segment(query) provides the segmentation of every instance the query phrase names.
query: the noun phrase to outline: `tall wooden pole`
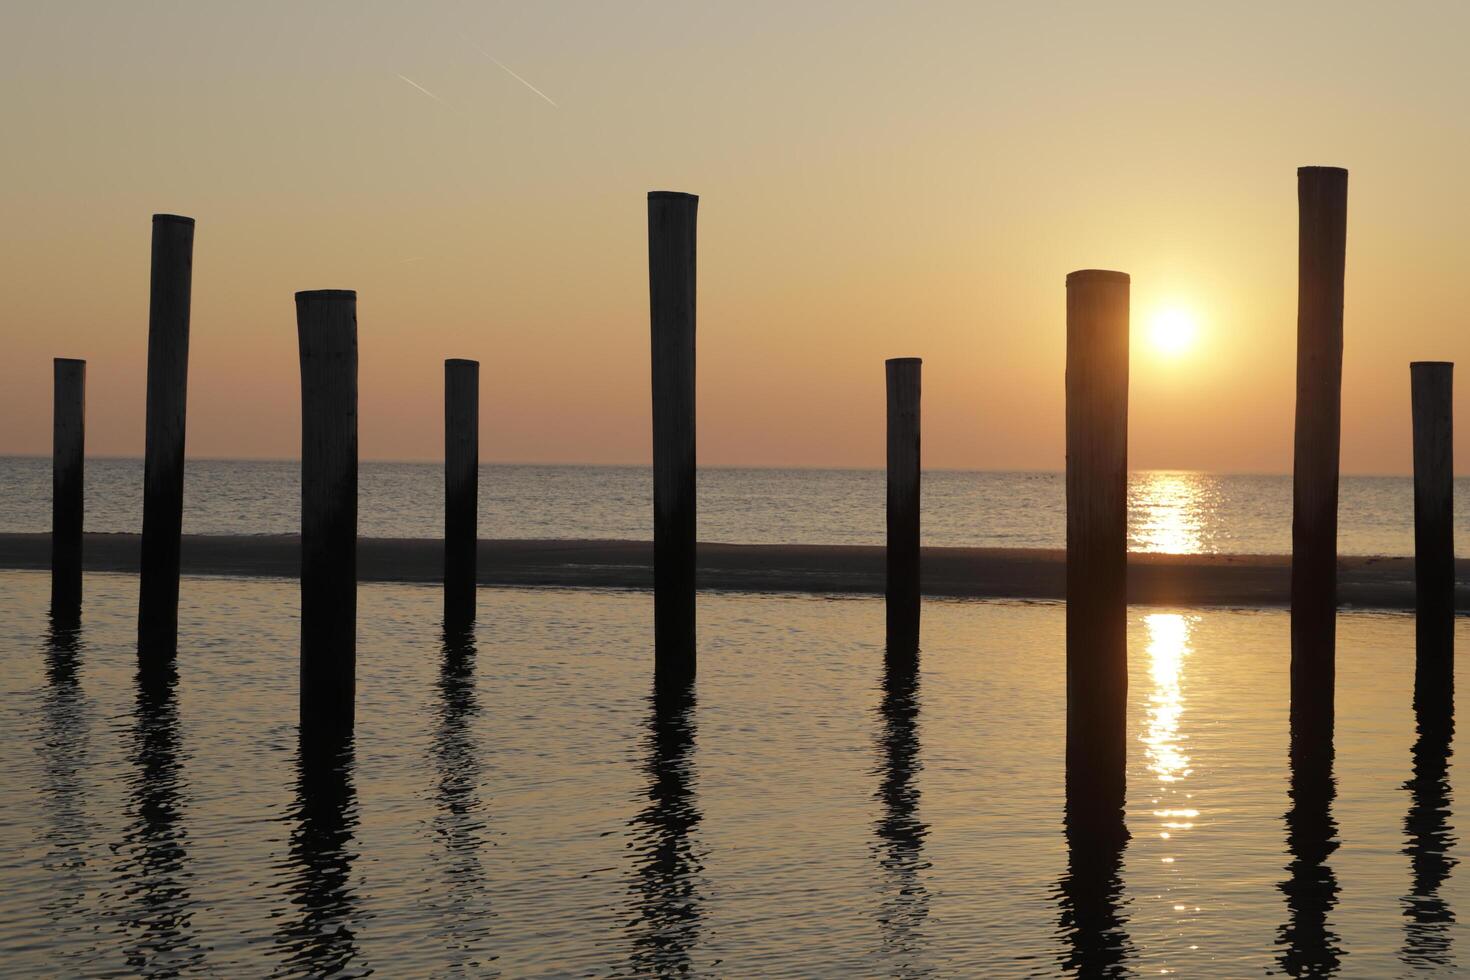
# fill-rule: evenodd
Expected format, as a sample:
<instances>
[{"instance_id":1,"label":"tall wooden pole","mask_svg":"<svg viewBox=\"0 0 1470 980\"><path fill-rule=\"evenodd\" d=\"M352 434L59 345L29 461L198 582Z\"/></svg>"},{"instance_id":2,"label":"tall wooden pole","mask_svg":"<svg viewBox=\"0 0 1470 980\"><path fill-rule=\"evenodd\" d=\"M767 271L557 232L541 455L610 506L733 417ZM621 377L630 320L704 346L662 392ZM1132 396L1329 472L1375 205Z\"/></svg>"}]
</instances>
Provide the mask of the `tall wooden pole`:
<instances>
[{"instance_id":1,"label":"tall wooden pole","mask_svg":"<svg viewBox=\"0 0 1470 980\"><path fill-rule=\"evenodd\" d=\"M349 290L298 291L296 299L302 390L302 517L300 715L302 728L350 729L354 718L357 488L358 469L356 293Z\"/></svg>"},{"instance_id":2,"label":"tall wooden pole","mask_svg":"<svg viewBox=\"0 0 1470 980\"><path fill-rule=\"evenodd\" d=\"M648 205L653 437L655 589L655 675L666 680L691 677L695 674L695 551L696 529L695 367L697 195L673 192L649 192Z\"/></svg>"},{"instance_id":3,"label":"tall wooden pole","mask_svg":"<svg viewBox=\"0 0 1470 980\"><path fill-rule=\"evenodd\" d=\"M146 429L138 634L140 663L155 666L171 663L176 653L180 541L182 521L188 360L194 219L158 213L153 216L146 407Z\"/></svg>"},{"instance_id":4,"label":"tall wooden pole","mask_svg":"<svg viewBox=\"0 0 1470 980\"><path fill-rule=\"evenodd\" d=\"M1305 167L1298 169L1299 233L1299 281L1294 470L1291 648L1291 698L1294 712L1307 712L1330 733L1335 677L1336 559L1347 188L1347 170L1327 167Z\"/></svg>"},{"instance_id":5,"label":"tall wooden pole","mask_svg":"<svg viewBox=\"0 0 1470 980\"><path fill-rule=\"evenodd\" d=\"M1438 697L1448 699L1453 690L1455 590L1455 568L1453 531L1452 362L1415 362L1410 365L1413 439L1416 597L1416 700Z\"/></svg>"},{"instance_id":6,"label":"tall wooden pole","mask_svg":"<svg viewBox=\"0 0 1470 980\"><path fill-rule=\"evenodd\" d=\"M920 454L921 358L895 358L886 361L887 422L887 485L886 612L887 640L890 653L917 651L920 619L920 493L921 471Z\"/></svg>"},{"instance_id":7,"label":"tall wooden pole","mask_svg":"<svg viewBox=\"0 0 1470 980\"><path fill-rule=\"evenodd\" d=\"M450 359L445 361L445 532L444 611L446 624L461 625L474 621L476 606L478 465L478 393L479 363L473 360Z\"/></svg>"},{"instance_id":8,"label":"tall wooden pole","mask_svg":"<svg viewBox=\"0 0 1470 980\"><path fill-rule=\"evenodd\" d=\"M1120 810L1123 802L1126 758L1127 656L1126 627L1127 426L1129 358L1130 277L1117 271L1083 270L1067 276L1066 449L1067 561L1067 778L1069 797L1074 804Z\"/></svg>"},{"instance_id":9,"label":"tall wooden pole","mask_svg":"<svg viewBox=\"0 0 1470 980\"><path fill-rule=\"evenodd\" d=\"M54 615L69 620L79 615L82 595L82 541L84 517L84 469L86 361L55 357L53 364L53 457L51 606Z\"/></svg>"}]
</instances>

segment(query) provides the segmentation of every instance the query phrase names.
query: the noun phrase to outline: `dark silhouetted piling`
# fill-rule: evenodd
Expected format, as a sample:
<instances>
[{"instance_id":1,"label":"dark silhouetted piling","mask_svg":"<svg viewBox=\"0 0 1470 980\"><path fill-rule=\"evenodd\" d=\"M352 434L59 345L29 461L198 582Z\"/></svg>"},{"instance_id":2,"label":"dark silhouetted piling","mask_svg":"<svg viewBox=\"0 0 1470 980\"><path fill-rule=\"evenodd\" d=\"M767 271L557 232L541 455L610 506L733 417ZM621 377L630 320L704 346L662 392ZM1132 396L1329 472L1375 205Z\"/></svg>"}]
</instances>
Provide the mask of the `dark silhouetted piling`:
<instances>
[{"instance_id":1,"label":"dark silhouetted piling","mask_svg":"<svg viewBox=\"0 0 1470 980\"><path fill-rule=\"evenodd\" d=\"M1413 439L1416 597L1416 699L1441 693L1446 696L1453 690L1455 568L1453 531L1452 362L1415 362L1410 365Z\"/></svg>"},{"instance_id":2,"label":"dark silhouetted piling","mask_svg":"<svg viewBox=\"0 0 1470 980\"><path fill-rule=\"evenodd\" d=\"M65 620L73 619L79 613L82 594L82 540L84 517L84 469L86 361L57 357L53 363L53 465L51 581L51 603L53 614Z\"/></svg>"},{"instance_id":3,"label":"dark silhouetted piling","mask_svg":"<svg viewBox=\"0 0 1470 980\"><path fill-rule=\"evenodd\" d=\"M185 433L194 219L159 213L153 216L146 402L146 428L138 632L140 661L148 666L171 662L176 652L185 446Z\"/></svg>"},{"instance_id":4,"label":"dark silhouetted piling","mask_svg":"<svg viewBox=\"0 0 1470 980\"><path fill-rule=\"evenodd\" d=\"M1130 279L1125 273L1084 269L1067 276L1066 447L1067 559L1067 774L1069 794L1089 799L1100 808L1121 810L1125 780L1127 677L1126 612L1127 438Z\"/></svg>"},{"instance_id":5,"label":"dark silhouetted piling","mask_svg":"<svg viewBox=\"0 0 1470 980\"><path fill-rule=\"evenodd\" d=\"M648 209L653 434L656 674L667 679L692 676L695 671L695 563L696 513L695 368L697 195L672 192L649 192Z\"/></svg>"},{"instance_id":6,"label":"dark silhouetted piling","mask_svg":"<svg viewBox=\"0 0 1470 980\"><path fill-rule=\"evenodd\" d=\"M449 359L445 361L445 526L444 615L447 624L464 624L475 619L478 479L478 389L479 363L473 360Z\"/></svg>"},{"instance_id":7,"label":"dark silhouetted piling","mask_svg":"<svg viewBox=\"0 0 1470 980\"><path fill-rule=\"evenodd\" d=\"M887 488L886 607L887 641L890 652L918 649L920 614L921 358L895 358L886 361L887 420Z\"/></svg>"},{"instance_id":8,"label":"dark silhouetted piling","mask_svg":"<svg viewBox=\"0 0 1470 980\"><path fill-rule=\"evenodd\" d=\"M1320 715L1319 722L1330 725L1335 677L1336 549L1338 503L1347 171L1339 168L1305 167L1298 169L1299 233L1299 282L1295 427L1292 572L1291 677L1293 709Z\"/></svg>"},{"instance_id":9,"label":"dark silhouetted piling","mask_svg":"<svg viewBox=\"0 0 1470 980\"><path fill-rule=\"evenodd\" d=\"M356 542L358 458L356 293L347 289L298 292L296 298L302 389L302 512L300 714L303 728L350 728L353 719L355 680Z\"/></svg>"}]
</instances>

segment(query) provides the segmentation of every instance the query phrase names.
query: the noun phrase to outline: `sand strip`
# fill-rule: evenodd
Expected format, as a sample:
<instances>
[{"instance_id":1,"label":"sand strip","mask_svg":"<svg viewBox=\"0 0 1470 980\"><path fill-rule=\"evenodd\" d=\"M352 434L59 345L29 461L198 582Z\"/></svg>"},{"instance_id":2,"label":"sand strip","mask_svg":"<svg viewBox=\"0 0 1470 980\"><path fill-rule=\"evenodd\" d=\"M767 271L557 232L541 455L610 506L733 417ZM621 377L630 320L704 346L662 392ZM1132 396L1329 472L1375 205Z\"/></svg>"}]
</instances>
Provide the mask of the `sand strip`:
<instances>
[{"instance_id":1,"label":"sand strip","mask_svg":"<svg viewBox=\"0 0 1470 980\"><path fill-rule=\"evenodd\" d=\"M704 589L825 594L882 594L884 561L882 547L843 545L737 545L708 543L698 546L698 585ZM1129 560L1129 598L1137 604L1170 605L1283 606L1288 603L1290 561L1284 556L1134 554ZM479 581L486 585L651 588L652 545L648 542L568 540L490 540L479 543ZM930 597L1063 599L1065 575L1063 551L932 547L923 549L923 593ZM182 565L185 574L295 578L299 567L299 539L294 536L187 536L183 538ZM1398 557L1343 557L1339 563L1339 597L1344 608L1413 609L1413 559ZM434 582L441 578L442 546L438 540L364 538L359 542L359 578L363 581ZM129 534L87 534L84 544L86 570L137 572L140 537ZM49 568L49 534L0 533L0 568L41 569ZM1456 608L1470 611L1470 588L1459 589ZM1460 560L1458 570L1461 581L1470 581L1470 560Z\"/></svg>"}]
</instances>

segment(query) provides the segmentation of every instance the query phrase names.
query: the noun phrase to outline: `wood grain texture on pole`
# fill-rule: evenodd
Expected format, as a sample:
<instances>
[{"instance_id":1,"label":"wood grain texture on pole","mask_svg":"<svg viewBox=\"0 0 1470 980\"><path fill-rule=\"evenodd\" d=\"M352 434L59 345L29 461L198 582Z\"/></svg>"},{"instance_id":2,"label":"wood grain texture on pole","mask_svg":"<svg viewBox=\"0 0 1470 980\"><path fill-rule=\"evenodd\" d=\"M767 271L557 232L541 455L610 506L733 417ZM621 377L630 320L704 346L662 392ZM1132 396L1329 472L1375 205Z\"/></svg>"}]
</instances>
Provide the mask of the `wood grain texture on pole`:
<instances>
[{"instance_id":1,"label":"wood grain texture on pole","mask_svg":"<svg viewBox=\"0 0 1470 980\"><path fill-rule=\"evenodd\" d=\"M347 289L297 292L296 300L302 391L302 513L300 713L303 730L316 724L349 727L353 721L355 682L356 548L358 459L356 293Z\"/></svg>"},{"instance_id":2,"label":"wood grain texture on pole","mask_svg":"<svg viewBox=\"0 0 1470 980\"><path fill-rule=\"evenodd\" d=\"M1416 697L1453 690L1455 560L1453 527L1452 362L1415 362L1410 365L1413 441L1416 603Z\"/></svg>"},{"instance_id":3,"label":"wood grain texture on pole","mask_svg":"<svg viewBox=\"0 0 1470 980\"><path fill-rule=\"evenodd\" d=\"M921 364L920 358L896 358L885 361L887 407L886 584L886 614L887 640L890 652L917 652L920 624Z\"/></svg>"},{"instance_id":4,"label":"wood grain texture on pole","mask_svg":"<svg viewBox=\"0 0 1470 980\"><path fill-rule=\"evenodd\" d=\"M1126 632L1127 502L1127 443L1129 356L1130 281L1126 273L1085 269L1067 276L1066 433L1066 538L1067 760L1069 789L1084 785L1108 806L1121 805L1126 758L1127 656Z\"/></svg>"},{"instance_id":5,"label":"wood grain texture on pole","mask_svg":"<svg viewBox=\"0 0 1470 980\"><path fill-rule=\"evenodd\" d=\"M176 653L180 539L182 520L194 219L175 215L153 215L146 401L146 424L138 631L140 661L153 664L170 663Z\"/></svg>"},{"instance_id":6,"label":"wood grain texture on pole","mask_svg":"<svg viewBox=\"0 0 1470 980\"><path fill-rule=\"evenodd\" d=\"M1348 171L1329 167L1305 167L1298 169L1299 235L1299 266L1292 545L1291 677L1293 705L1301 711L1310 708L1330 724L1335 678L1336 559L1338 503L1346 220Z\"/></svg>"},{"instance_id":7,"label":"wood grain texture on pole","mask_svg":"<svg viewBox=\"0 0 1470 980\"><path fill-rule=\"evenodd\" d=\"M695 669L696 441L695 433L696 226L698 197L689 193L649 192L648 211L653 437L655 588L655 659L657 676L671 678L693 676Z\"/></svg>"},{"instance_id":8,"label":"wood grain texture on pole","mask_svg":"<svg viewBox=\"0 0 1470 980\"><path fill-rule=\"evenodd\" d=\"M445 363L445 513L444 612L446 623L463 624L475 619L478 494L478 419L479 361L449 358Z\"/></svg>"},{"instance_id":9,"label":"wood grain texture on pole","mask_svg":"<svg viewBox=\"0 0 1470 980\"><path fill-rule=\"evenodd\" d=\"M51 604L54 615L65 614L66 618L74 618L79 611L82 595L82 570L84 507L85 396L86 362L78 359L55 358L53 362L53 461L51 567Z\"/></svg>"}]
</instances>

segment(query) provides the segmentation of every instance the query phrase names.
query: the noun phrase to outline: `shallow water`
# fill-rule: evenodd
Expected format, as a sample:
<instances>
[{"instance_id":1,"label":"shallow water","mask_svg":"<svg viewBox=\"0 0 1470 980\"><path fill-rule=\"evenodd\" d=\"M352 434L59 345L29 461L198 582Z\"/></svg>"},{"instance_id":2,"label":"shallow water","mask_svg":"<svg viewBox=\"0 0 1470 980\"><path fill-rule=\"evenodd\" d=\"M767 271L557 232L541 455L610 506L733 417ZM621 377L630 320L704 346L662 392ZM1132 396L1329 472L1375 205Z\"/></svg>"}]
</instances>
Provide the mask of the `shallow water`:
<instances>
[{"instance_id":1,"label":"shallow water","mask_svg":"<svg viewBox=\"0 0 1470 980\"><path fill-rule=\"evenodd\" d=\"M1349 613L1340 617L1335 795L1287 797L1287 616L1281 612L1133 610L1130 618L1131 728L1127 845L1118 853L1070 853L1062 830L1063 606L928 601L921 673L884 676L881 600L722 594L700 596L701 666L691 699L651 702L650 596L641 592L482 591L482 622L470 643L443 643L437 588L361 586L357 737L344 768L297 759L295 583L184 579L177 683L140 687L134 672L135 577L91 575L80 635L48 637L45 574L0 571L0 766L5 773L0 821L0 952L7 972L78 975L535 975L1042 976L1096 970L1198 977L1320 972L1375 977L1456 970L1466 938L1453 913L1467 904L1443 740L1414 741L1412 618Z\"/></svg>"},{"instance_id":2,"label":"shallow water","mask_svg":"<svg viewBox=\"0 0 1470 980\"><path fill-rule=\"evenodd\" d=\"M885 531L885 478L882 470L711 469L698 473L700 541L781 544L883 544ZM1139 470L1129 476L1129 548L1134 551L1181 553L1289 554L1291 547L1291 481L1290 477ZM572 538L648 540L652 536L651 475L647 467L485 465L480 470L479 534L483 538ZM923 541L930 546L1065 547L1064 479L1062 473L931 471L923 475ZM299 463L287 461L190 460L186 469L184 531L203 534L283 534L299 530L300 500ZM429 538L442 536L443 481L442 464L366 462L360 468L359 533L365 536ZM1403 476L1344 476L1341 481L1338 550L1342 554L1405 555L1413 554L1412 480ZM103 458L86 462L86 528L103 532L137 532L141 526L142 460ZM0 531L47 531L50 526L50 459L0 456ZM1456 536L1462 556L1470 554L1470 479L1457 482Z\"/></svg>"}]
</instances>

